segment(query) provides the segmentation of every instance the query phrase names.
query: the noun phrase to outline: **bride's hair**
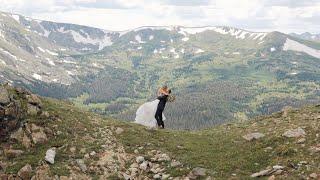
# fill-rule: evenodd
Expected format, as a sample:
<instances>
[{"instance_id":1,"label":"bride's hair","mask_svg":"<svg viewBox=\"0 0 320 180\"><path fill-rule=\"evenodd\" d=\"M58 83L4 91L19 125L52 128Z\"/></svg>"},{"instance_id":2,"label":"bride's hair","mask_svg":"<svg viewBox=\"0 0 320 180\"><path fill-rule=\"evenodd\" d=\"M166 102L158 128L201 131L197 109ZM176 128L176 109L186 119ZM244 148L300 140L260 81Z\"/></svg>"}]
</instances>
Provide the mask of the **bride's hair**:
<instances>
[{"instance_id":1,"label":"bride's hair","mask_svg":"<svg viewBox=\"0 0 320 180\"><path fill-rule=\"evenodd\" d=\"M168 91L168 92L170 95L172 91L171 90L170 88Z\"/></svg>"},{"instance_id":2,"label":"bride's hair","mask_svg":"<svg viewBox=\"0 0 320 180\"><path fill-rule=\"evenodd\" d=\"M167 90L169 88L167 87L169 86L165 85L161 87L163 88L161 89Z\"/></svg>"}]
</instances>

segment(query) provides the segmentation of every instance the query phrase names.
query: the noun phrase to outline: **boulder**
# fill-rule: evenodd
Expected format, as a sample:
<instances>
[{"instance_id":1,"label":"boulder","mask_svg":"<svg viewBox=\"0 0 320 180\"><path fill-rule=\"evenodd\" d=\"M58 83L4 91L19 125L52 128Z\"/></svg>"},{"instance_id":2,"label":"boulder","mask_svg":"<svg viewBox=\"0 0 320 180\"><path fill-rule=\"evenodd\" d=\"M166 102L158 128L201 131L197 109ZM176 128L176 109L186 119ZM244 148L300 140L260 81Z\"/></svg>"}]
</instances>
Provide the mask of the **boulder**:
<instances>
[{"instance_id":1,"label":"boulder","mask_svg":"<svg viewBox=\"0 0 320 180\"><path fill-rule=\"evenodd\" d=\"M131 180L132 179L130 175L128 175L125 173L122 174L124 179L127 180Z\"/></svg>"},{"instance_id":2,"label":"boulder","mask_svg":"<svg viewBox=\"0 0 320 180\"><path fill-rule=\"evenodd\" d=\"M189 178L192 179L199 179L197 178L206 176L206 169L198 167L197 167L193 169L192 170L188 175Z\"/></svg>"},{"instance_id":3,"label":"boulder","mask_svg":"<svg viewBox=\"0 0 320 180\"><path fill-rule=\"evenodd\" d=\"M24 100L24 96L18 96L17 94L13 93L14 89L8 86L1 86L0 84L0 141L7 141L10 136L10 134L21 126L22 122L23 121L26 114L26 110L25 106L22 105L22 103L25 99Z\"/></svg>"},{"instance_id":4,"label":"boulder","mask_svg":"<svg viewBox=\"0 0 320 180\"><path fill-rule=\"evenodd\" d=\"M144 157L143 156L140 156L136 157L136 162L140 164L141 163L145 161Z\"/></svg>"},{"instance_id":5,"label":"boulder","mask_svg":"<svg viewBox=\"0 0 320 180\"><path fill-rule=\"evenodd\" d=\"M14 132L10 135L10 139L17 140L15 141L22 142L22 137L23 139L24 132L22 128L19 128L18 130Z\"/></svg>"},{"instance_id":6,"label":"boulder","mask_svg":"<svg viewBox=\"0 0 320 180\"><path fill-rule=\"evenodd\" d=\"M0 172L5 171L6 167L7 167L7 163L5 163L1 161L0 162ZM0 177L0 179L1 179L1 178Z\"/></svg>"},{"instance_id":7,"label":"boulder","mask_svg":"<svg viewBox=\"0 0 320 180\"><path fill-rule=\"evenodd\" d=\"M162 175L161 177L161 174L155 174L153 177L153 179L161 179Z\"/></svg>"},{"instance_id":8,"label":"boulder","mask_svg":"<svg viewBox=\"0 0 320 180\"><path fill-rule=\"evenodd\" d=\"M54 164L54 161L56 153L56 148L51 148L47 150L46 153L45 159L48 163L53 164Z\"/></svg>"},{"instance_id":9,"label":"boulder","mask_svg":"<svg viewBox=\"0 0 320 180\"><path fill-rule=\"evenodd\" d=\"M33 94L28 94L30 95L26 95L27 101L29 104L36 106L41 107L41 101L39 97Z\"/></svg>"},{"instance_id":10,"label":"boulder","mask_svg":"<svg viewBox=\"0 0 320 180\"><path fill-rule=\"evenodd\" d=\"M206 169L198 167L197 167L193 169L192 172L195 176L206 176Z\"/></svg>"},{"instance_id":11,"label":"boulder","mask_svg":"<svg viewBox=\"0 0 320 180\"><path fill-rule=\"evenodd\" d=\"M248 141L256 140L261 138L265 136L264 134L257 132L256 133L252 133L242 136L242 137Z\"/></svg>"},{"instance_id":12,"label":"boulder","mask_svg":"<svg viewBox=\"0 0 320 180\"><path fill-rule=\"evenodd\" d=\"M27 164L19 170L18 175L22 180L29 180L31 178L32 172L32 168L30 164Z\"/></svg>"},{"instance_id":13,"label":"boulder","mask_svg":"<svg viewBox=\"0 0 320 180\"><path fill-rule=\"evenodd\" d=\"M22 144L25 148L30 148L32 144L31 141L22 128L19 128L18 130L11 134L10 138L17 141Z\"/></svg>"},{"instance_id":14,"label":"boulder","mask_svg":"<svg viewBox=\"0 0 320 180\"><path fill-rule=\"evenodd\" d=\"M304 138L300 138L297 142L298 144L302 144L306 142L306 139Z\"/></svg>"},{"instance_id":15,"label":"boulder","mask_svg":"<svg viewBox=\"0 0 320 180\"><path fill-rule=\"evenodd\" d=\"M31 124L27 126L27 132L28 130L30 134L31 132L31 137L33 142L36 144L42 144L48 141L47 136L45 132L44 133L44 128L41 127L34 124Z\"/></svg>"},{"instance_id":16,"label":"boulder","mask_svg":"<svg viewBox=\"0 0 320 180\"><path fill-rule=\"evenodd\" d=\"M313 179L317 179L318 178L318 174L317 173L313 173L308 176Z\"/></svg>"},{"instance_id":17,"label":"boulder","mask_svg":"<svg viewBox=\"0 0 320 180\"><path fill-rule=\"evenodd\" d=\"M273 169L269 168L258 172L251 175L252 178L260 177L269 175L272 171L272 170Z\"/></svg>"},{"instance_id":18,"label":"boulder","mask_svg":"<svg viewBox=\"0 0 320 180\"><path fill-rule=\"evenodd\" d=\"M0 87L0 105L6 105L10 103L9 93L7 89L5 87L1 86Z\"/></svg>"},{"instance_id":19,"label":"boulder","mask_svg":"<svg viewBox=\"0 0 320 180\"><path fill-rule=\"evenodd\" d=\"M319 153L320 151L320 144L314 146L312 146L308 149L312 154L317 153Z\"/></svg>"},{"instance_id":20,"label":"boulder","mask_svg":"<svg viewBox=\"0 0 320 180\"><path fill-rule=\"evenodd\" d=\"M273 175L269 177L268 180L275 180L275 175Z\"/></svg>"},{"instance_id":21,"label":"boulder","mask_svg":"<svg viewBox=\"0 0 320 180\"><path fill-rule=\"evenodd\" d=\"M87 167L86 164L85 164L83 159L77 159L76 162L78 166L81 170L82 172L86 172L87 171Z\"/></svg>"},{"instance_id":22,"label":"boulder","mask_svg":"<svg viewBox=\"0 0 320 180\"><path fill-rule=\"evenodd\" d=\"M251 177L255 178L256 177L269 176L267 175L275 174L279 175L280 174L283 172L284 167L279 165L274 165L276 166L271 167L273 168L269 167L267 169L263 170L260 171L251 175Z\"/></svg>"},{"instance_id":23,"label":"boulder","mask_svg":"<svg viewBox=\"0 0 320 180\"><path fill-rule=\"evenodd\" d=\"M139 168L142 170L147 171L150 167L151 169L152 164L150 162L146 161L144 161L144 162L140 164Z\"/></svg>"},{"instance_id":24,"label":"boulder","mask_svg":"<svg viewBox=\"0 0 320 180\"><path fill-rule=\"evenodd\" d=\"M300 127L296 128L298 129L294 129L288 130L282 134L282 136L290 138L303 137L306 135L305 131Z\"/></svg>"},{"instance_id":25,"label":"boulder","mask_svg":"<svg viewBox=\"0 0 320 180\"><path fill-rule=\"evenodd\" d=\"M115 132L117 133L115 134L119 134L118 135L122 133L123 133L124 130L122 128L118 127Z\"/></svg>"},{"instance_id":26,"label":"boulder","mask_svg":"<svg viewBox=\"0 0 320 180\"><path fill-rule=\"evenodd\" d=\"M69 149L72 154L74 154L76 151L76 147L70 147L70 149Z\"/></svg>"},{"instance_id":27,"label":"boulder","mask_svg":"<svg viewBox=\"0 0 320 180\"><path fill-rule=\"evenodd\" d=\"M50 167L49 169L48 165L45 165L37 167L35 171L35 175L30 179L33 180L47 180L51 179L50 180L54 178L50 177L51 172L50 171Z\"/></svg>"},{"instance_id":28,"label":"boulder","mask_svg":"<svg viewBox=\"0 0 320 180\"><path fill-rule=\"evenodd\" d=\"M170 166L173 167L177 167L183 165L178 161L174 161L172 162L171 162Z\"/></svg>"},{"instance_id":29,"label":"boulder","mask_svg":"<svg viewBox=\"0 0 320 180\"><path fill-rule=\"evenodd\" d=\"M32 116L37 115L38 115L39 111L40 113L40 108L38 106L30 105L32 104L27 104L27 113L30 115L34 115Z\"/></svg>"}]
</instances>

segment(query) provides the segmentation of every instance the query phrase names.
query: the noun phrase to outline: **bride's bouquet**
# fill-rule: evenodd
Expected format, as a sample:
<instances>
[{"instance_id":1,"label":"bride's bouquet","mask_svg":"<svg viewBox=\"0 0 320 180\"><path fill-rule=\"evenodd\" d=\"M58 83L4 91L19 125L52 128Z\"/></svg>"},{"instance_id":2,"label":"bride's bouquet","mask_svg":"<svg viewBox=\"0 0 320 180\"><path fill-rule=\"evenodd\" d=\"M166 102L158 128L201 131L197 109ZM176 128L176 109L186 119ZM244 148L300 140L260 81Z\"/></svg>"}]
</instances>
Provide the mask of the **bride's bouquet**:
<instances>
[{"instance_id":1,"label":"bride's bouquet","mask_svg":"<svg viewBox=\"0 0 320 180\"><path fill-rule=\"evenodd\" d=\"M170 102L174 102L176 98L174 95L169 95L167 101Z\"/></svg>"}]
</instances>

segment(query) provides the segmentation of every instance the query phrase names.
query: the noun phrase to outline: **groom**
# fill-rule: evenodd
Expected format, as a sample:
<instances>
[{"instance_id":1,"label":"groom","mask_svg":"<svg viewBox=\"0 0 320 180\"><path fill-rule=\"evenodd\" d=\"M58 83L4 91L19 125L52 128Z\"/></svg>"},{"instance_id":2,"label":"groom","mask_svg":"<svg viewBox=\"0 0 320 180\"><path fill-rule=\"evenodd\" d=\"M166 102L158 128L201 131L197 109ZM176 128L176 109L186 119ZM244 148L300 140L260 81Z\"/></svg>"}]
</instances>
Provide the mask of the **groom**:
<instances>
[{"instance_id":1,"label":"groom","mask_svg":"<svg viewBox=\"0 0 320 180\"><path fill-rule=\"evenodd\" d=\"M160 100L155 114L155 118L157 121L158 127L163 128L164 128L164 124L162 114L163 116L163 113L168 97L171 92L171 90L166 86L164 86L158 90L158 95L157 99Z\"/></svg>"}]
</instances>

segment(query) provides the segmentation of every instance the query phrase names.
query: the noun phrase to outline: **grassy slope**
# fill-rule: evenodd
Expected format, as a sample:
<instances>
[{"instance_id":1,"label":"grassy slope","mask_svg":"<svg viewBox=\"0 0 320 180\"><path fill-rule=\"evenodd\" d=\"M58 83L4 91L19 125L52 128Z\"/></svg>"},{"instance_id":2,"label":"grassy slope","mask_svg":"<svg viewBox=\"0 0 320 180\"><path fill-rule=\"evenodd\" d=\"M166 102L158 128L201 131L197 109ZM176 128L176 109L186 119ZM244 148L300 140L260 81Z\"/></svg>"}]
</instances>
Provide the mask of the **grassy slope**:
<instances>
[{"instance_id":1,"label":"grassy slope","mask_svg":"<svg viewBox=\"0 0 320 180\"><path fill-rule=\"evenodd\" d=\"M145 156L149 150L158 149L168 153L174 158L179 160L188 167L202 167L207 168L212 176L218 179L223 179L231 176L235 173L237 178L248 178L249 175L273 165L282 165L286 167L286 173L293 178L301 177L302 171L307 176L312 172L316 172L320 173L319 164L320 157L315 155L311 155L307 149L312 145L316 145L319 140L315 135L319 132L320 122L316 119L320 114L320 107L307 107L301 110L294 110L290 112L288 117L284 118L280 112L267 117L263 117L243 123L231 123L200 131L151 130L135 124L116 121L104 118L81 110L68 103L50 99L45 100L45 108L49 113L58 118L55 120L48 120L35 117L29 117L30 121L42 126L46 126L55 131L60 130L63 135L56 136L44 145L38 145L34 148L30 149L22 156L10 160L16 163L7 168L7 172L17 172L21 167L27 163L35 165L43 158L46 150L52 146L59 147L59 152L56 158L56 165L50 166L52 174L65 175L69 174L65 168L73 162L69 160L82 157L85 155L78 151L74 154L70 154L69 148L75 146L79 149L84 148L89 152L92 150L99 152L103 143L107 140L101 137L100 133L103 128L120 127L124 128L124 133L117 135L118 141L123 144L127 152L131 153L138 147L144 147L144 149L139 150L140 154ZM305 129L307 134L305 146L296 143L297 139L289 139L281 136L285 129L300 127ZM266 134L265 138L252 142L247 142L241 137L247 133L257 131ZM295 165L301 161L307 161L310 167L303 166L299 169L295 170L290 167L291 162ZM175 169L170 169L169 172L172 176L177 176L186 174L188 170L184 168L182 171ZM95 139L83 141L88 135ZM265 147L272 147L272 150L266 151Z\"/></svg>"},{"instance_id":2,"label":"grassy slope","mask_svg":"<svg viewBox=\"0 0 320 180\"><path fill-rule=\"evenodd\" d=\"M244 123L235 123L223 125L210 129L199 131L175 131L165 130L151 131L133 124L123 124L122 126L127 129L125 134L119 137L126 146L128 151L132 151L138 143L142 145L151 141L154 146L148 148L159 149L170 152L172 156L192 166L201 166L210 169L213 177L222 178L229 177L236 173L238 177L247 177L251 174L266 168L267 166L280 165L285 166L289 177L301 177L302 170L306 176L312 172L320 172L319 165L315 163L320 160L320 156L311 155L307 149L312 145L316 145L319 139L315 137L319 130L320 122L314 117L319 116L320 111L320 107L308 107L298 111L293 110L287 118L283 118L280 113L273 114L272 116L259 118L255 120ZM290 139L280 136L287 129L298 127L303 127L307 133L305 146L296 143L297 139ZM241 137L247 133L255 132L257 131L263 133L267 136L255 142L248 142ZM301 161L307 161L310 165L308 169L304 166L297 170L288 167L292 164L296 165ZM264 150L268 147L272 147L272 150ZM181 145L183 148L176 148Z\"/></svg>"}]
</instances>

